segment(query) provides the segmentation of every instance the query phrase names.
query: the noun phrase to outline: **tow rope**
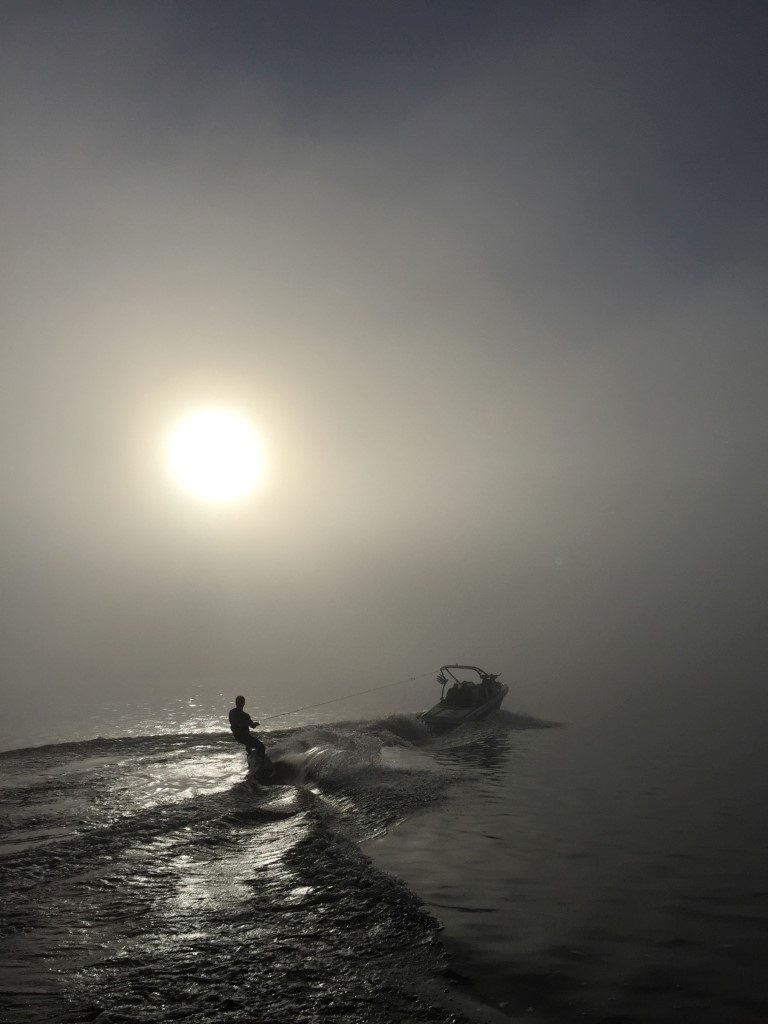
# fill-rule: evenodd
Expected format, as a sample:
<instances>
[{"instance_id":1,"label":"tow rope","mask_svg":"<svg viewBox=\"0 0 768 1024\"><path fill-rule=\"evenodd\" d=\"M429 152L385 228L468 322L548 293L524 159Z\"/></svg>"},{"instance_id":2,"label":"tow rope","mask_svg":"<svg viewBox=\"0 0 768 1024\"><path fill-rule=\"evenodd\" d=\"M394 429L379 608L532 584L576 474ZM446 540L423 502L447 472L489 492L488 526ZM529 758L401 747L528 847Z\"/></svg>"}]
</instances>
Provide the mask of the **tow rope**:
<instances>
[{"instance_id":1,"label":"tow rope","mask_svg":"<svg viewBox=\"0 0 768 1024\"><path fill-rule=\"evenodd\" d=\"M289 711L262 717L261 722L294 714L305 710L312 709L349 699L365 694L419 680L433 674L434 670L394 682L380 685L328 700L296 708Z\"/></svg>"}]
</instances>

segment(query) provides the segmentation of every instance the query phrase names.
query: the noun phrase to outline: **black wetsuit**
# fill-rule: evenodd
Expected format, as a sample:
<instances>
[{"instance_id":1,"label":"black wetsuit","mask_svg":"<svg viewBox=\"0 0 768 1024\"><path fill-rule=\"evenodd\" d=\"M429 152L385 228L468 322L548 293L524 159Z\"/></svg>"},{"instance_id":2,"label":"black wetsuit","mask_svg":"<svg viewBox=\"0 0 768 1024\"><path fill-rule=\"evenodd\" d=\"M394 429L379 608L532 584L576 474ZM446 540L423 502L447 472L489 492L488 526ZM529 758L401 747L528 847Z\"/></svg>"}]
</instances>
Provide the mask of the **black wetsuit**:
<instances>
[{"instance_id":1,"label":"black wetsuit","mask_svg":"<svg viewBox=\"0 0 768 1024\"><path fill-rule=\"evenodd\" d=\"M262 756L266 753L266 749L263 743L256 737L251 734L249 729L255 727L255 725L250 716L242 708L236 707L229 711L229 718L231 729L235 739L239 742L244 744L248 753L254 750Z\"/></svg>"}]
</instances>

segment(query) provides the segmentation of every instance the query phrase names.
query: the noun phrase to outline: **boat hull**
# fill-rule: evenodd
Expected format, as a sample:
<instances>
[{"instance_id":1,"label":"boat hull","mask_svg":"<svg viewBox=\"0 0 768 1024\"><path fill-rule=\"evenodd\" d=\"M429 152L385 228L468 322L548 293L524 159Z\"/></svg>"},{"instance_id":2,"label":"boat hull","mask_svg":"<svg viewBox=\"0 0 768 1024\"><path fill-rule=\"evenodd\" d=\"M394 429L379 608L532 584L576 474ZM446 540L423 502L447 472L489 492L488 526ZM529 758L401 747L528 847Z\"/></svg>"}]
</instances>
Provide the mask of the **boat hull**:
<instances>
[{"instance_id":1,"label":"boat hull","mask_svg":"<svg viewBox=\"0 0 768 1024\"><path fill-rule=\"evenodd\" d=\"M507 684L501 684L500 690L490 699L484 703L468 707L452 706L442 700L419 716L432 732L443 732L455 729L467 723L481 720L499 709L504 698L508 692Z\"/></svg>"}]
</instances>

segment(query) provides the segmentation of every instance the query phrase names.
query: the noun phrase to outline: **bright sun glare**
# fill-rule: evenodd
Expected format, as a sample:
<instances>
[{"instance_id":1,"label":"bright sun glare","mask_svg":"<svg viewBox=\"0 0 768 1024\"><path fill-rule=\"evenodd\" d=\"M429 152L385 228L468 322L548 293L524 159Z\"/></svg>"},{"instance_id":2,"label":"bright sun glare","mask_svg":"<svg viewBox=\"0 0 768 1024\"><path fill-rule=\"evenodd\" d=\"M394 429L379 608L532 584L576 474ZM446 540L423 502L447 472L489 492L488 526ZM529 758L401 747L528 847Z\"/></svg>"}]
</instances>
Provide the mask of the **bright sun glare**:
<instances>
[{"instance_id":1,"label":"bright sun glare","mask_svg":"<svg viewBox=\"0 0 768 1024\"><path fill-rule=\"evenodd\" d=\"M263 452L261 442L246 418L235 412L218 408L210 408L192 413L182 419L172 430L168 446L168 458L173 475L186 490L199 498L212 502L230 502L246 496L260 482L263 471Z\"/></svg>"}]
</instances>

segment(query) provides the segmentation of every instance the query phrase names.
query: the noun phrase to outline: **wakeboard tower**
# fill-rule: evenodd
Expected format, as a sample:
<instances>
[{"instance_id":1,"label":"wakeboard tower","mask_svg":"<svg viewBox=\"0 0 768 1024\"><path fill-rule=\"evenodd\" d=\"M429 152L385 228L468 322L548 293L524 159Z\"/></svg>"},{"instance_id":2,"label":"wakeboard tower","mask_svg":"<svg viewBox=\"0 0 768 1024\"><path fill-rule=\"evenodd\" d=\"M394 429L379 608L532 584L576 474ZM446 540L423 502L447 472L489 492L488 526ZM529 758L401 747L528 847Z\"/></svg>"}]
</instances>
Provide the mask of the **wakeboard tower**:
<instances>
[{"instance_id":1,"label":"wakeboard tower","mask_svg":"<svg viewBox=\"0 0 768 1024\"><path fill-rule=\"evenodd\" d=\"M439 702L419 716L433 732L443 732L457 728L469 722L481 720L499 708L508 691L508 686L500 682L497 674L488 673L474 665L443 665L436 678L441 687L441 696Z\"/></svg>"}]
</instances>

